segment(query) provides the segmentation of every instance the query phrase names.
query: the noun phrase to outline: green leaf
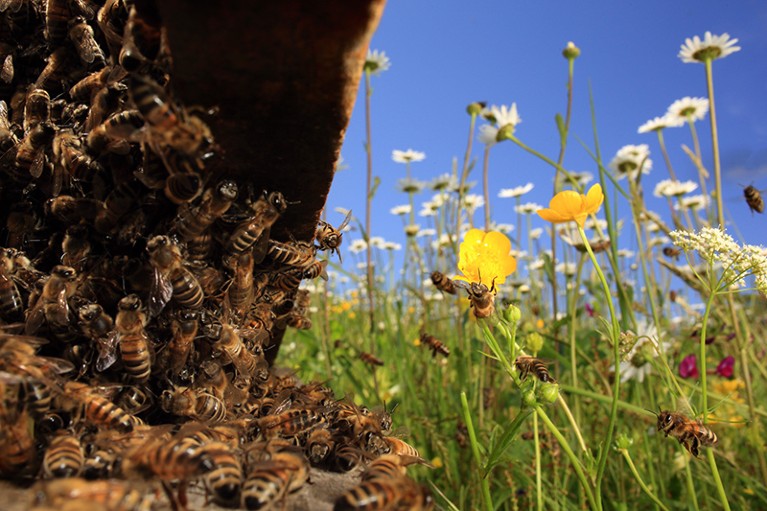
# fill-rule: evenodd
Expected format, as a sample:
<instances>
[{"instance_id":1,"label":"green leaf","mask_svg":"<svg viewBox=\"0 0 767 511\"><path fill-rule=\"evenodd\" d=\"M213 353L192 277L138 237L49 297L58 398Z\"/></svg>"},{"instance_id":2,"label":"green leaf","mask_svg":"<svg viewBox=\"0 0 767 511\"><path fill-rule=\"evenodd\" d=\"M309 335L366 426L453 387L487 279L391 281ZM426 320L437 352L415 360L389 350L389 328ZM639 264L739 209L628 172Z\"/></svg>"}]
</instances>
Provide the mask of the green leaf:
<instances>
[{"instance_id":1,"label":"green leaf","mask_svg":"<svg viewBox=\"0 0 767 511\"><path fill-rule=\"evenodd\" d=\"M368 199L371 200L373 199L376 192L381 182L381 180L378 176L374 176L373 180L373 184L370 191L368 195Z\"/></svg>"},{"instance_id":2,"label":"green leaf","mask_svg":"<svg viewBox=\"0 0 767 511\"><path fill-rule=\"evenodd\" d=\"M564 140L566 136L566 128L564 120L561 114L557 113L555 116L555 120L560 138L562 140Z\"/></svg>"}]
</instances>

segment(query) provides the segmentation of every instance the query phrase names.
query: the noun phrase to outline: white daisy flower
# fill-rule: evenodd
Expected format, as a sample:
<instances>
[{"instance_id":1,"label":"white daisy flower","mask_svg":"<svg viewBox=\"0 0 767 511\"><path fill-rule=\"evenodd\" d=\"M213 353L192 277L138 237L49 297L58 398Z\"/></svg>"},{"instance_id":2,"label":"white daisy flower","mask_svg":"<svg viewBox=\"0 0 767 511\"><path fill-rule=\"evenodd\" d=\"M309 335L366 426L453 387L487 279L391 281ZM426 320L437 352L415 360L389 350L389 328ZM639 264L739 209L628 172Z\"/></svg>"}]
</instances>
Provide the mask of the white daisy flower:
<instances>
[{"instance_id":1,"label":"white daisy flower","mask_svg":"<svg viewBox=\"0 0 767 511\"><path fill-rule=\"evenodd\" d=\"M491 146L497 143L497 136L499 128L489 124L480 126L478 136L478 140L482 143L486 145Z\"/></svg>"},{"instance_id":2,"label":"white daisy flower","mask_svg":"<svg viewBox=\"0 0 767 511\"><path fill-rule=\"evenodd\" d=\"M632 179L636 178L640 170L644 174L649 173L652 167L652 161L649 157L650 152L647 144L639 145L627 145L622 147L610 163L609 166L617 175L618 180L627 177Z\"/></svg>"},{"instance_id":3,"label":"white daisy flower","mask_svg":"<svg viewBox=\"0 0 767 511\"><path fill-rule=\"evenodd\" d=\"M725 33L721 35L713 35L708 30L704 36L703 40L697 35L691 39L687 38L681 47L678 56L684 63L700 63L725 57L735 52L740 51L741 47L735 46L739 39L730 39L729 34Z\"/></svg>"},{"instance_id":4,"label":"white daisy flower","mask_svg":"<svg viewBox=\"0 0 767 511\"><path fill-rule=\"evenodd\" d=\"M391 207L390 213L393 215L397 216L401 216L409 214L412 210L412 206L408 204L403 204L405 205L399 205L392 208Z\"/></svg>"},{"instance_id":5,"label":"white daisy flower","mask_svg":"<svg viewBox=\"0 0 767 511\"><path fill-rule=\"evenodd\" d=\"M638 133L640 134L657 131L670 127L679 127L684 124L683 120L671 116L667 114L661 117L656 117L646 122L638 128Z\"/></svg>"},{"instance_id":6,"label":"white daisy flower","mask_svg":"<svg viewBox=\"0 0 767 511\"><path fill-rule=\"evenodd\" d=\"M402 249L402 245L398 243L389 241L383 244L382 248L386 250L395 250L397 251Z\"/></svg>"},{"instance_id":7,"label":"white daisy flower","mask_svg":"<svg viewBox=\"0 0 767 511\"><path fill-rule=\"evenodd\" d=\"M433 207L438 208L443 206L447 200L448 199L448 195L444 193L436 193L438 194L434 194L430 202L433 206Z\"/></svg>"},{"instance_id":8,"label":"white daisy flower","mask_svg":"<svg viewBox=\"0 0 767 511\"><path fill-rule=\"evenodd\" d=\"M538 259L528 264L528 270L533 271L538 270L543 268L545 264L543 260L542 259Z\"/></svg>"},{"instance_id":9,"label":"white daisy flower","mask_svg":"<svg viewBox=\"0 0 767 511\"><path fill-rule=\"evenodd\" d=\"M515 126L522 122L522 121L518 114L516 103L512 103L510 107L505 105L499 106L494 105L489 108L484 115L485 118L491 122L495 123L500 128L509 125Z\"/></svg>"},{"instance_id":10,"label":"white daisy flower","mask_svg":"<svg viewBox=\"0 0 767 511\"><path fill-rule=\"evenodd\" d=\"M426 229L421 229L416 236L417 237L435 236L436 234L436 230L431 228L424 228Z\"/></svg>"},{"instance_id":11,"label":"white daisy flower","mask_svg":"<svg viewBox=\"0 0 767 511\"><path fill-rule=\"evenodd\" d=\"M635 252L628 249L618 249L617 253L618 257L627 258L631 258L635 257Z\"/></svg>"},{"instance_id":12,"label":"white daisy flower","mask_svg":"<svg viewBox=\"0 0 767 511\"><path fill-rule=\"evenodd\" d=\"M458 186L457 178L451 174L445 173L439 176L435 177L431 182L430 186L432 190L437 191L441 191L450 189Z\"/></svg>"},{"instance_id":13,"label":"white daisy flower","mask_svg":"<svg viewBox=\"0 0 767 511\"><path fill-rule=\"evenodd\" d=\"M383 51L375 50L368 50L363 69L370 72L371 74L376 75L380 74L380 73L389 69L391 64L389 59Z\"/></svg>"},{"instance_id":14,"label":"white daisy flower","mask_svg":"<svg viewBox=\"0 0 767 511\"><path fill-rule=\"evenodd\" d=\"M476 194L469 194L463 197L463 202L464 208L472 214L477 209L484 206L485 202L483 196Z\"/></svg>"},{"instance_id":15,"label":"white daisy flower","mask_svg":"<svg viewBox=\"0 0 767 511\"><path fill-rule=\"evenodd\" d=\"M369 239L369 242L371 247L382 248L385 243L385 239L379 236L374 236Z\"/></svg>"},{"instance_id":16,"label":"white daisy flower","mask_svg":"<svg viewBox=\"0 0 767 511\"><path fill-rule=\"evenodd\" d=\"M418 193L423 190L426 185L426 183L413 178L402 178L397 181L397 187L401 192L408 193Z\"/></svg>"},{"instance_id":17,"label":"white daisy flower","mask_svg":"<svg viewBox=\"0 0 767 511\"><path fill-rule=\"evenodd\" d=\"M425 153L413 150L414 149L409 149L405 151L399 150L392 150L392 159L394 162L401 163L419 162L424 160L426 156Z\"/></svg>"},{"instance_id":18,"label":"white daisy flower","mask_svg":"<svg viewBox=\"0 0 767 511\"><path fill-rule=\"evenodd\" d=\"M692 181L686 181L682 182L669 179L665 179L656 184L653 194L656 197L677 197L692 192L698 188L698 184Z\"/></svg>"},{"instance_id":19,"label":"white daisy flower","mask_svg":"<svg viewBox=\"0 0 767 511\"><path fill-rule=\"evenodd\" d=\"M356 264L356 268L360 270L367 270L368 266L367 262L360 262ZM370 267L375 267L375 261L371 261Z\"/></svg>"},{"instance_id":20,"label":"white daisy flower","mask_svg":"<svg viewBox=\"0 0 767 511\"><path fill-rule=\"evenodd\" d=\"M513 231L515 227L513 224L503 223L498 223L492 222L490 226L490 230L494 230L507 234Z\"/></svg>"},{"instance_id":21,"label":"white daisy flower","mask_svg":"<svg viewBox=\"0 0 767 511\"><path fill-rule=\"evenodd\" d=\"M527 203L523 203L518 205L514 207L515 212L522 214L531 214L541 209L544 209L544 206L533 202L529 202Z\"/></svg>"},{"instance_id":22,"label":"white daisy flower","mask_svg":"<svg viewBox=\"0 0 767 511\"><path fill-rule=\"evenodd\" d=\"M597 217L595 221L592 217L588 217L584 223L584 229L591 229L604 231L608 231L608 224L606 220L598 218ZM617 227L620 231L620 222Z\"/></svg>"},{"instance_id":23,"label":"white daisy flower","mask_svg":"<svg viewBox=\"0 0 767 511\"><path fill-rule=\"evenodd\" d=\"M355 239L350 242L348 248L349 251L356 254L363 251L368 247L364 239Z\"/></svg>"},{"instance_id":24,"label":"white daisy flower","mask_svg":"<svg viewBox=\"0 0 767 511\"><path fill-rule=\"evenodd\" d=\"M570 277L575 275L576 271L576 264L571 262L561 262L555 265L555 272L560 273L566 276Z\"/></svg>"},{"instance_id":25,"label":"white daisy flower","mask_svg":"<svg viewBox=\"0 0 767 511\"><path fill-rule=\"evenodd\" d=\"M501 189L498 194L498 198L512 198L519 197L526 194L530 192L534 187L533 183L528 183L524 185L511 188Z\"/></svg>"},{"instance_id":26,"label":"white daisy flower","mask_svg":"<svg viewBox=\"0 0 767 511\"><path fill-rule=\"evenodd\" d=\"M523 294L529 293L531 290L530 286L526 284L521 284L523 285L519 286L518 291Z\"/></svg>"},{"instance_id":27,"label":"white daisy flower","mask_svg":"<svg viewBox=\"0 0 767 511\"><path fill-rule=\"evenodd\" d=\"M421 209L418 214L421 217L433 217L437 215L438 207L431 202L424 202Z\"/></svg>"},{"instance_id":28,"label":"white daisy flower","mask_svg":"<svg viewBox=\"0 0 767 511\"><path fill-rule=\"evenodd\" d=\"M709 110L709 102L707 98L693 97L688 96L675 101L668 107L666 116L679 120L683 124L689 120L694 122L703 119Z\"/></svg>"},{"instance_id":29,"label":"white daisy flower","mask_svg":"<svg viewBox=\"0 0 767 511\"><path fill-rule=\"evenodd\" d=\"M541 228L535 228L530 231L529 235L532 240L536 240L540 238L543 233L543 229Z\"/></svg>"},{"instance_id":30,"label":"white daisy flower","mask_svg":"<svg viewBox=\"0 0 767 511\"><path fill-rule=\"evenodd\" d=\"M692 209L692 210L704 208L710 203L710 197L705 195L700 194L687 197L680 198L679 203L675 207L676 210Z\"/></svg>"}]
</instances>

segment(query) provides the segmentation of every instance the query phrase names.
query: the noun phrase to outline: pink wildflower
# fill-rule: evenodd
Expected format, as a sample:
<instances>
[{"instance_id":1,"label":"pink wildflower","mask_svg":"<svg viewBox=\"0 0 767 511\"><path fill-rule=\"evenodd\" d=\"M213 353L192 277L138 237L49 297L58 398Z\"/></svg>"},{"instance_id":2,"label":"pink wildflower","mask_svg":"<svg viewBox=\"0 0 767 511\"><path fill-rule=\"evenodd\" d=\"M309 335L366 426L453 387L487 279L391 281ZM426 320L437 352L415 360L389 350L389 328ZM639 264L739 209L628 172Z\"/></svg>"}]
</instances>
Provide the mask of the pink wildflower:
<instances>
[{"instance_id":1,"label":"pink wildflower","mask_svg":"<svg viewBox=\"0 0 767 511\"><path fill-rule=\"evenodd\" d=\"M684 358L681 362L679 366L679 373L682 378L697 378L699 375L697 364L697 359L695 355L691 354Z\"/></svg>"},{"instance_id":2,"label":"pink wildflower","mask_svg":"<svg viewBox=\"0 0 767 511\"><path fill-rule=\"evenodd\" d=\"M733 375L735 360L734 356L731 355L724 358L718 365L715 371L716 374L725 378L731 378Z\"/></svg>"}]
</instances>

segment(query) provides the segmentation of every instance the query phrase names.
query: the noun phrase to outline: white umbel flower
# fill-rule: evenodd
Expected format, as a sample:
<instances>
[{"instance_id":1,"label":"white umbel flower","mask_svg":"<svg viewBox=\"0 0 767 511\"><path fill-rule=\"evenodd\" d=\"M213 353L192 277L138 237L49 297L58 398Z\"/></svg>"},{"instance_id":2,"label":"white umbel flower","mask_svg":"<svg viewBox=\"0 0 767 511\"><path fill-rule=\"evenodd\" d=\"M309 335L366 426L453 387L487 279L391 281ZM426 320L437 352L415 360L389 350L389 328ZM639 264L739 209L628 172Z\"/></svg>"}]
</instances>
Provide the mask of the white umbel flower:
<instances>
[{"instance_id":1,"label":"white umbel flower","mask_svg":"<svg viewBox=\"0 0 767 511\"><path fill-rule=\"evenodd\" d=\"M740 51L741 47L735 46L739 39L730 39L729 34L713 35L710 31L706 31L703 39L696 35L692 38L687 38L681 47L678 56L684 63L703 63L709 60L714 60L725 57L735 52Z\"/></svg>"},{"instance_id":2,"label":"white umbel flower","mask_svg":"<svg viewBox=\"0 0 767 511\"><path fill-rule=\"evenodd\" d=\"M364 69L368 71L373 75L377 75L389 69L391 65L390 60L383 51L375 50L368 50L364 65Z\"/></svg>"},{"instance_id":3,"label":"white umbel flower","mask_svg":"<svg viewBox=\"0 0 767 511\"><path fill-rule=\"evenodd\" d=\"M690 193L698 188L698 184L692 181L686 181L682 182L669 179L665 179L656 184L653 194L656 197L676 197Z\"/></svg>"},{"instance_id":4,"label":"white umbel flower","mask_svg":"<svg viewBox=\"0 0 767 511\"><path fill-rule=\"evenodd\" d=\"M679 120L683 124L689 121L695 121L702 120L706 115L709 109L709 102L707 98L693 97L688 96L675 101L668 107L666 115L671 118Z\"/></svg>"},{"instance_id":5,"label":"white umbel flower","mask_svg":"<svg viewBox=\"0 0 767 511\"><path fill-rule=\"evenodd\" d=\"M394 162L401 163L419 162L424 160L426 156L425 153L413 150L414 149L409 149L405 151L399 150L392 150L392 159Z\"/></svg>"},{"instance_id":6,"label":"white umbel flower","mask_svg":"<svg viewBox=\"0 0 767 511\"><path fill-rule=\"evenodd\" d=\"M401 216L409 214L412 210L412 207L408 204L404 204L406 205L399 205L392 208L391 207L390 213L393 215L397 216Z\"/></svg>"},{"instance_id":7,"label":"white umbel flower","mask_svg":"<svg viewBox=\"0 0 767 511\"><path fill-rule=\"evenodd\" d=\"M519 197L526 194L530 192L534 187L533 183L528 183L524 185L511 188L501 189L498 194L498 198L512 198Z\"/></svg>"}]
</instances>

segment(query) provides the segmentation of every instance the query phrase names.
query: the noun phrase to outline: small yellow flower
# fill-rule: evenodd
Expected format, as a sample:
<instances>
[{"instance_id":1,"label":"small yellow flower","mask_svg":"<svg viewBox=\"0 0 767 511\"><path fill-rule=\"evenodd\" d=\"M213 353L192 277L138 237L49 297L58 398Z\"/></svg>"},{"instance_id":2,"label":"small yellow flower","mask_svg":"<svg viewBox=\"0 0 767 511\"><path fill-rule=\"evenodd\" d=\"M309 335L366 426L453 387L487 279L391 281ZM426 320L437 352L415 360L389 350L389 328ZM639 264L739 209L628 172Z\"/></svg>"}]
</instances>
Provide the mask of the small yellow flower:
<instances>
[{"instance_id":1,"label":"small yellow flower","mask_svg":"<svg viewBox=\"0 0 767 511\"><path fill-rule=\"evenodd\" d=\"M346 302L342 302L340 306L342 311L347 311L351 309L351 304L352 303L344 301Z\"/></svg>"},{"instance_id":2,"label":"small yellow flower","mask_svg":"<svg viewBox=\"0 0 767 511\"><path fill-rule=\"evenodd\" d=\"M347 315L348 318L350 319L354 319L356 317L356 313L353 311L349 311Z\"/></svg>"},{"instance_id":3,"label":"small yellow flower","mask_svg":"<svg viewBox=\"0 0 767 511\"><path fill-rule=\"evenodd\" d=\"M415 338L413 341L413 345L417 347L421 345L421 341L420 338Z\"/></svg>"},{"instance_id":4,"label":"small yellow flower","mask_svg":"<svg viewBox=\"0 0 767 511\"><path fill-rule=\"evenodd\" d=\"M415 313L415 307L411 306L409 306L407 310L407 313L411 315Z\"/></svg>"},{"instance_id":5,"label":"small yellow flower","mask_svg":"<svg viewBox=\"0 0 767 511\"><path fill-rule=\"evenodd\" d=\"M434 457L431 461L431 464L435 469L443 467L443 462L441 458L442 457L436 456L438 457Z\"/></svg>"},{"instance_id":6,"label":"small yellow flower","mask_svg":"<svg viewBox=\"0 0 767 511\"><path fill-rule=\"evenodd\" d=\"M483 283L489 287L497 286L503 284L507 276L516 271L517 261L510 253L511 247L511 241L502 233L495 231L486 232L478 229L471 229L466 234L460 246L458 268L464 276L456 276L455 279L470 282Z\"/></svg>"},{"instance_id":7,"label":"small yellow flower","mask_svg":"<svg viewBox=\"0 0 767 511\"><path fill-rule=\"evenodd\" d=\"M600 184L596 184L591 187L586 195L570 190L563 191L555 195L550 201L549 208L541 209L537 211L538 215L545 220L554 223L560 223L572 221L576 221L580 227L583 227L585 221L588 216L598 211L604 199L603 191Z\"/></svg>"}]
</instances>

